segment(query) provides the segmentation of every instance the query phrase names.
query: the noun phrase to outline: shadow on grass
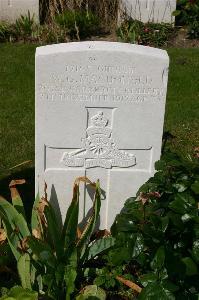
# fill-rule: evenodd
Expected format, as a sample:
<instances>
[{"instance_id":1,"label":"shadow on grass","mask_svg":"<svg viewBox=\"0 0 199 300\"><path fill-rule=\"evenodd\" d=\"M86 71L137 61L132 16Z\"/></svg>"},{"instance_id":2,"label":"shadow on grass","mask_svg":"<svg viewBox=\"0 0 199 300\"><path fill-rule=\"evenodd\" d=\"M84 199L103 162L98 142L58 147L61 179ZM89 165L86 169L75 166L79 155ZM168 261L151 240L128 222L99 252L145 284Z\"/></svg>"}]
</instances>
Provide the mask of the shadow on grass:
<instances>
[{"instance_id":1,"label":"shadow on grass","mask_svg":"<svg viewBox=\"0 0 199 300\"><path fill-rule=\"evenodd\" d=\"M32 168L27 168L20 171L13 172L10 174L4 177L0 178L0 195L4 198L9 201L11 201L11 197L10 193L9 184L12 180L21 179L25 179L26 183L22 185L17 185L17 190L18 190L23 202L26 213L28 220L30 220L32 208L34 202L35 196L35 171L34 167L30 167Z\"/></svg>"}]
</instances>

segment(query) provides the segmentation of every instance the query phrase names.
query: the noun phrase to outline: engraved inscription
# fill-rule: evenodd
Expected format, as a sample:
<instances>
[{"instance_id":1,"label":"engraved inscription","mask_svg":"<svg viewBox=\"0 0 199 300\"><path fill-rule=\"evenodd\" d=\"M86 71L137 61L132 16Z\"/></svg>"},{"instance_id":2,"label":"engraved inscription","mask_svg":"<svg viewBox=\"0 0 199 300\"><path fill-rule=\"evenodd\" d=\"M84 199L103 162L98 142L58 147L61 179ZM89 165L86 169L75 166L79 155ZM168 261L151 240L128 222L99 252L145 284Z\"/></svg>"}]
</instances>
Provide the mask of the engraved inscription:
<instances>
[{"instance_id":1,"label":"engraved inscription","mask_svg":"<svg viewBox=\"0 0 199 300\"><path fill-rule=\"evenodd\" d=\"M160 101L164 99L165 92L163 88L157 88L155 85L151 76L140 74L134 66L125 66L99 65L90 63L90 65L66 65L64 68L64 72L60 74L52 73L49 76L48 82L42 82L39 86L40 100L54 101L85 102L98 102L105 103L109 101L117 103L138 103L150 101Z\"/></svg>"},{"instance_id":2,"label":"engraved inscription","mask_svg":"<svg viewBox=\"0 0 199 300\"><path fill-rule=\"evenodd\" d=\"M108 124L108 119L105 118L104 113L100 111L91 118L91 126L88 127L86 131L87 135L86 139L82 139L83 144L84 148L82 149L71 152L65 152L62 157L61 161L65 166L70 167L83 167L88 168L99 167L109 169L113 167L127 168L136 165L136 159L134 155L118 149L112 138L112 131Z\"/></svg>"}]
</instances>

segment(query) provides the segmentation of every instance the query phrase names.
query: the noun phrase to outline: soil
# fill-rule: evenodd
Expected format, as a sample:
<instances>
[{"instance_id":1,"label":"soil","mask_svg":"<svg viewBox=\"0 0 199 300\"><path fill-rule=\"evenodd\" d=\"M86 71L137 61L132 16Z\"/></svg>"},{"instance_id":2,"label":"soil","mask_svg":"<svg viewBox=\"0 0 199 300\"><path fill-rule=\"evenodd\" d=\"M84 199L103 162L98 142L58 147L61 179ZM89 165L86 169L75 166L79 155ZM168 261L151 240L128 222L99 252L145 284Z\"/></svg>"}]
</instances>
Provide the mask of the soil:
<instances>
[{"instance_id":1,"label":"soil","mask_svg":"<svg viewBox=\"0 0 199 300\"><path fill-rule=\"evenodd\" d=\"M169 41L168 45L169 47L180 48L199 48L199 39L188 39L187 34L187 30L183 28L179 28L177 31L175 36Z\"/></svg>"}]
</instances>

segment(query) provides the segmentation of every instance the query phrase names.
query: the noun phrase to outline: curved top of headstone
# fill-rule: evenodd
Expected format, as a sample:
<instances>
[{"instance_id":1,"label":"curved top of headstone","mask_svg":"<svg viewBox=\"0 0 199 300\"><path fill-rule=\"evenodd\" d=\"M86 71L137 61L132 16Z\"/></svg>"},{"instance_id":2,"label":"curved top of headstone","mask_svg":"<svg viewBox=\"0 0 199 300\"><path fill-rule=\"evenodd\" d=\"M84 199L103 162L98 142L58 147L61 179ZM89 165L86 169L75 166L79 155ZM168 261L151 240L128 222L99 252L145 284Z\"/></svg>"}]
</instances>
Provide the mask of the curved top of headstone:
<instances>
[{"instance_id":1,"label":"curved top of headstone","mask_svg":"<svg viewBox=\"0 0 199 300\"><path fill-rule=\"evenodd\" d=\"M45 55L49 55L53 54L69 52L92 51L110 51L132 53L138 54L146 56L154 56L161 59L169 60L168 53L164 50L147 46L125 43L114 42L98 41L87 41L85 42L77 42L63 43L44 46L38 47L36 50L36 56Z\"/></svg>"}]
</instances>

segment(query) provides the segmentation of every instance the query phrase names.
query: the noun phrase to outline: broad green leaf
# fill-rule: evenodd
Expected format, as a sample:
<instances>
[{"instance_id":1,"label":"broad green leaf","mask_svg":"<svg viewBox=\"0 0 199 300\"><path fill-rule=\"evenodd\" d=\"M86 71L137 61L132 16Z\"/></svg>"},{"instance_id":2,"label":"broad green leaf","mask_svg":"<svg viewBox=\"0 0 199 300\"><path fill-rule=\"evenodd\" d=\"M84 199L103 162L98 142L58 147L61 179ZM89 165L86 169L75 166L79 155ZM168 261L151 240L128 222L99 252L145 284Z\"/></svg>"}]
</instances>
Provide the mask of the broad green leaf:
<instances>
[{"instance_id":1,"label":"broad green leaf","mask_svg":"<svg viewBox=\"0 0 199 300\"><path fill-rule=\"evenodd\" d=\"M66 249L70 247L70 245L74 244L76 240L77 236L78 215L79 211L79 186L75 184L73 194L73 198L71 203L67 211L67 212L63 228L62 233L61 239L63 244Z\"/></svg>"},{"instance_id":2,"label":"broad green leaf","mask_svg":"<svg viewBox=\"0 0 199 300\"><path fill-rule=\"evenodd\" d=\"M169 207L171 209L177 213L182 214L184 214L188 212L192 207L195 203L195 201L188 193L184 192L185 193L179 193L175 195L174 200L175 201L170 202Z\"/></svg>"},{"instance_id":3,"label":"broad green leaf","mask_svg":"<svg viewBox=\"0 0 199 300\"><path fill-rule=\"evenodd\" d=\"M31 291L31 282L30 261L30 257L28 253L24 253L26 254L21 255L17 263L17 267L19 275L21 282L22 287L25 289L30 289Z\"/></svg>"},{"instance_id":4,"label":"broad green leaf","mask_svg":"<svg viewBox=\"0 0 199 300\"><path fill-rule=\"evenodd\" d=\"M65 268L65 273L64 278L66 285L66 300L71 300L71 294L74 292L75 288L75 282L77 275L77 249L75 248L71 254L69 258L68 263Z\"/></svg>"},{"instance_id":5,"label":"broad green leaf","mask_svg":"<svg viewBox=\"0 0 199 300\"><path fill-rule=\"evenodd\" d=\"M160 247L159 247L156 253L154 258L151 263L151 268L154 270L158 270L160 271L163 267L165 259L165 251L163 246L162 246Z\"/></svg>"},{"instance_id":6,"label":"broad green leaf","mask_svg":"<svg viewBox=\"0 0 199 300\"><path fill-rule=\"evenodd\" d=\"M192 185L191 188L194 192L194 193L198 195L199 193L199 181L195 181Z\"/></svg>"},{"instance_id":7,"label":"broad green leaf","mask_svg":"<svg viewBox=\"0 0 199 300\"><path fill-rule=\"evenodd\" d=\"M14 286L6 295L0 298L2 300L33 300L37 300L38 298L38 294L37 292L26 289L21 288L23 287L18 286Z\"/></svg>"},{"instance_id":8,"label":"broad green leaf","mask_svg":"<svg viewBox=\"0 0 199 300\"><path fill-rule=\"evenodd\" d=\"M3 220L6 218L13 230L17 232L21 239L22 239L30 235L30 232L28 228L27 223L23 216L14 208L12 204L11 204L7 201L5 199L1 198L0 201L0 215Z\"/></svg>"},{"instance_id":9,"label":"broad green leaf","mask_svg":"<svg viewBox=\"0 0 199 300\"><path fill-rule=\"evenodd\" d=\"M133 248L132 255L133 258L136 257L143 251L144 247L144 240L142 234L137 233L139 234L135 235L135 240Z\"/></svg>"},{"instance_id":10,"label":"broad green leaf","mask_svg":"<svg viewBox=\"0 0 199 300\"><path fill-rule=\"evenodd\" d=\"M194 258L197 262L198 264L199 262L199 239L195 241L194 241L192 249L193 254Z\"/></svg>"},{"instance_id":11,"label":"broad green leaf","mask_svg":"<svg viewBox=\"0 0 199 300\"><path fill-rule=\"evenodd\" d=\"M37 239L32 236L30 238L29 236L27 243L32 251L33 255L33 259L36 261L44 263L47 266L49 266L53 268L56 266L56 259L53 253L53 251L48 244L45 243L40 240Z\"/></svg>"},{"instance_id":12,"label":"broad green leaf","mask_svg":"<svg viewBox=\"0 0 199 300\"><path fill-rule=\"evenodd\" d=\"M39 193L38 192L33 205L32 212L31 222L32 232L35 229L40 229L41 231L41 222L39 218L38 210L40 199Z\"/></svg>"},{"instance_id":13,"label":"broad green leaf","mask_svg":"<svg viewBox=\"0 0 199 300\"><path fill-rule=\"evenodd\" d=\"M78 242L77 246L80 248L82 248L83 247L85 242L89 240L92 233L95 227L98 220L100 211L101 203L101 192L99 182L98 180L96 183L95 191L95 195L93 205L93 210L91 215L86 226L85 227L80 239Z\"/></svg>"},{"instance_id":14,"label":"broad green leaf","mask_svg":"<svg viewBox=\"0 0 199 300\"><path fill-rule=\"evenodd\" d=\"M149 283L156 282L158 281L158 277L157 274L153 273L147 273L149 274L145 274L141 276L139 277L141 278L139 278L143 286L146 287Z\"/></svg>"},{"instance_id":15,"label":"broad green leaf","mask_svg":"<svg viewBox=\"0 0 199 300\"><path fill-rule=\"evenodd\" d=\"M177 184L173 184L173 185L179 193L184 192L187 188L187 186L182 183L175 183Z\"/></svg>"},{"instance_id":16,"label":"broad green leaf","mask_svg":"<svg viewBox=\"0 0 199 300\"><path fill-rule=\"evenodd\" d=\"M64 256L64 248L61 242L61 239L60 234L61 230L57 221L57 218L52 207L51 206L49 202L49 205L45 206L44 213L46 218L47 224L47 228L48 236L52 243L53 249L55 249L58 259Z\"/></svg>"},{"instance_id":17,"label":"broad green leaf","mask_svg":"<svg viewBox=\"0 0 199 300\"><path fill-rule=\"evenodd\" d=\"M138 298L140 300L175 300L175 298L173 294L168 290L163 287L160 283L152 282L154 283L150 283L143 289Z\"/></svg>"},{"instance_id":18,"label":"broad green leaf","mask_svg":"<svg viewBox=\"0 0 199 300\"><path fill-rule=\"evenodd\" d=\"M9 185L11 193L12 203L13 205L19 213L23 215L24 219L25 217L25 212L23 203L21 198L16 187L16 185L20 185L25 183L25 180L21 179L23 180L12 180Z\"/></svg>"},{"instance_id":19,"label":"broad green leaf","mask_svg":"<svg viewBox=\"0 0 199 300\"><path fill-rule=\"evenodd\" d=\"M105 237L98 240L93 243L88 249L88 254L87 252L88 257L87 258L88 260L95 257L96 256L102 252L108 249L113 246L114 246L115 242L115 238L111 237Z\"/></svg>"},{"instance_id":20,"label":"broad green leaf","mask_svg":"<svg viewBox=\"0 0 199 300\"><path fill-rule=\"evenodd\" d=\"M162 160L158 160L160 161L155 162L155 168L157 171L161 171L165 169L166 165L166 163Z\"/></svg>"},{"instance_id":21,"label":"broad green leaf","mask_svg":"<svg viewBox=\"0 0 199 300\"><path fill-rule=\"evenodd\" d=\"M181 11L179 10L174 10L176 11L172 12L172 15L175 16L175 17L180 15L181 13Z\"/></svg>"},{"instance_id":22,"label":"broad green leaf","mask_svg":"<svg viewBox=\"0 0 199 300\"><path fill-rule=\"evenodd\" d=\"M166 232L167 229L169 224L169 220L168 216L163 217L161 218L162 226L161 230L164 232Z\"/></svg>"},{"instance_id":23,"label":"broad green leaf","mask_svg":"<svg viewBox=\"0 0 199 300\"><path fill-rule=\"evenodd\" d=\"M18 246L21 239L19 238L18 234L14 231L9 222L6 218L4 218L3 223L4 228L6 232L8 242L11 250L16 260L18 260L20 258L21 254L19 250L18 251Z\"/></svg>"},{"instance_id":24,"label":"broad green leaf","mask_svg":"<svg viewBox=\"0 0 199 300\"><path fill-rule=\"evenodd\" d=\"M88 285L90 286L86 286L82 291L76 298L76 300L87 300L91 299L100 300L106 300L106 294L104 290L95 285Z\"/></svg>"},{"instance_id":25,"label":"broad green leaf","mask_svg":"<svg viewBox=\"0 0 199 300\"><path fill-rule=\"evenodd\" d=\"M182 259L182 261L186 266L186 275L189 276L196 275L198 273L198 269L196 264L195 263L192 259L191 257L186 257Z\"/></svg>"}]
</instances>

